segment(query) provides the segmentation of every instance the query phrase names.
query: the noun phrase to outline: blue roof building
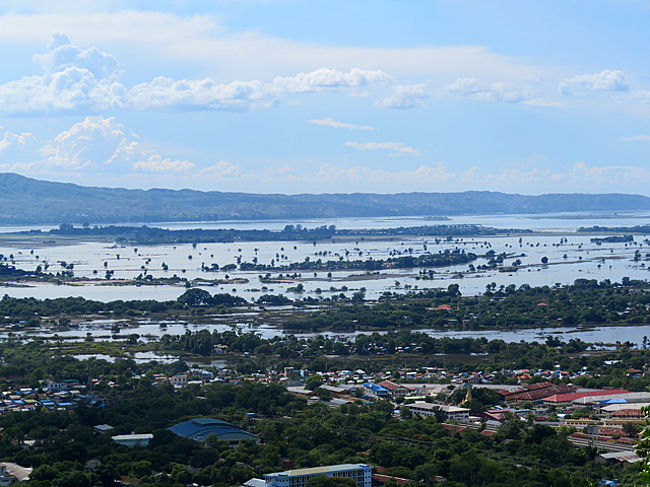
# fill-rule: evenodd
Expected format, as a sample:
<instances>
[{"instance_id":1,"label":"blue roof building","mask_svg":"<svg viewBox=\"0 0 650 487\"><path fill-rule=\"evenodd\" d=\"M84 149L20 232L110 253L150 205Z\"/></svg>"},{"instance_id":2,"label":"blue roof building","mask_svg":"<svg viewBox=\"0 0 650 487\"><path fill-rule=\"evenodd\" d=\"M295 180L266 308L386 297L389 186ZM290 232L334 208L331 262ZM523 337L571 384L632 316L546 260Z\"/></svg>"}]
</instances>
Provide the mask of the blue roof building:
<instances>
[{"instance_id":1,"label":"blue roof building","mask_svg":"<svg viewBox=\"0 0 650 487\"><path fill-rule=\"evenodd\" d=\"M177 424L168 429L178 435L196 441L205 442L210 435L215 435L219 441L225 441L231 446L235 447L242 441L251 440L259 443L259 437L225 421L213 418L202 417L188 420Z\"/></svg>"},{"instance_id":2,"label":"blue roof building","mask_svg":"<svg viewBox=\"0 0 650 487\"><path fill-rule=\"evenodd\" d=\"M384 387L372 382L368 382L363 384L364 388L369 395L380 398L388 397L389 393L388 389L384 388Z\"/></svg>"}]
</instances>

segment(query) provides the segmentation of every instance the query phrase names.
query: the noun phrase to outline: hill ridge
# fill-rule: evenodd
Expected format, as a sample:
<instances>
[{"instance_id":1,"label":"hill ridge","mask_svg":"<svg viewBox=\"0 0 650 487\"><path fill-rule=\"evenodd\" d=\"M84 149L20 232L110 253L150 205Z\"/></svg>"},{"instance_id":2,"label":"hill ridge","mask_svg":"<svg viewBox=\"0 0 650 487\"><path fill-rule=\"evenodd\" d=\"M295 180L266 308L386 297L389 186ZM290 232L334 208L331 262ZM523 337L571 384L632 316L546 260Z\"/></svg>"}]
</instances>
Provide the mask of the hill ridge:
<instances>
[{"instance_id":1,"label":"hill ridge","mask_svg":"<svg viewBox=\"0 0 650 487\"><path fill-rule=\"evenodd\" d=\"M188 189L176 190L155 187L149 190L83 186L75 184L39 180L12 173L0 173L0 224L75 223L116 223L170 221L191 221L360 217L421 216L504 213L542 213L566 211L615 211L650 210L650 198L642 195L616 193L596 194L581 193L528 195L486 191L474 191L439 193L407 192L388 194L370 193L270 194L212 191L206 192Z\"/></svg>"}]
</instances>

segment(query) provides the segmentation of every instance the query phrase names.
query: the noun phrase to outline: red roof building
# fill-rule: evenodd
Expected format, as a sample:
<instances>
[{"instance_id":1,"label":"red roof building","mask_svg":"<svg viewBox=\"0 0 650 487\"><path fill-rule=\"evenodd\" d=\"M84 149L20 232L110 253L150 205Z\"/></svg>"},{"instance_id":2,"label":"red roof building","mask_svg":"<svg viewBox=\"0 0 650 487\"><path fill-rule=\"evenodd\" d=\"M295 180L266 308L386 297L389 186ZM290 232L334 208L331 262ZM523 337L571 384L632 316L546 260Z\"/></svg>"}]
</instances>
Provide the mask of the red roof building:
<instances>
[{"instance_id":1,"label":"red roof building","mask_svg":"<svg viewBox=\"0 0 650 487\"><path fill-rule=\"evenodd\" d=\"M506 402L512 402L516 403L525 402L534 402L539 401L546 397L556 394L563 394L571 392L575 390L574 387L562 385L558 385L548 382L542 382L534 384L525 385L526 390L522 392L518 392L506 395L504 398Z\"/></svg>"},{"instance_id":2,"label":"red roof building","mask_svg":"<svg viewBox=\"0 0 650 487\"><path fill-rule=\"evenodd\" d=\"M547 404L562 405L566 405L571 404L571 402L577 399L581 399L587 397L593 397L628 393L629 391L622 389L615 389L611 390L603 390L593 391L577 392L562 394L558 394L543 398L542 401Z\"/></svg>"}]
</instances>

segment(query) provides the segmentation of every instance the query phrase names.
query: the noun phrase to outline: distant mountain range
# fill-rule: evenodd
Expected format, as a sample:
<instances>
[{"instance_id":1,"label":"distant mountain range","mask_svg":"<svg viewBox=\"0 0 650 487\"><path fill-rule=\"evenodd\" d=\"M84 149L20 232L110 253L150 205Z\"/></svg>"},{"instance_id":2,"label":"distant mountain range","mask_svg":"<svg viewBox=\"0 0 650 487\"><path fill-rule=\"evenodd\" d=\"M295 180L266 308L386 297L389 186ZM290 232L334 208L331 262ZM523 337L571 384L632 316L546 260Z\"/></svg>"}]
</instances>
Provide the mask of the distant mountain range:
<instances>
[{"instance_id":1,"label":"distant mountain range","mask_svg":"<svg viewBox=\"0 0 650 487\"><path fill-rule=\"evenodd\" d=\"M273 219L289 220L307 218L404 216L514 213L541 213L571 211L613 211L650 210L650 197L625 194L550 194L531 196L482 191L473 191L453 193L410 193L388 194L355 193L351 194L301 194L297 195L240 193L158 189L142 190L91 187L37 180L11 173L0 173L0 223L6 224L151 222L162 221L199 221Z\"/></svg>"}]
</instances>

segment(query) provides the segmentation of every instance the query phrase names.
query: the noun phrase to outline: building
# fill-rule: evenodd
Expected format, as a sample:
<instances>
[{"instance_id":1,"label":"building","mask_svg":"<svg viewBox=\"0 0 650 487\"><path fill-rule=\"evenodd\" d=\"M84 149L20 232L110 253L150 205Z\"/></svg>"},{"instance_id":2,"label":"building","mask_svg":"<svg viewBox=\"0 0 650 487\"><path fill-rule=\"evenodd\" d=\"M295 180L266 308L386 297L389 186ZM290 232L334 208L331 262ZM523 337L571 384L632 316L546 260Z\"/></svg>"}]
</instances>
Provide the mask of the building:
<instances>
[{"instance_id":1,"label":"building","mask_svg":"<svg viewBox=\"0 0 650 487\"><path fill-rule=\"evenodd\" d=\"M33 468L23 467L15 463L7 462L0 462L0 486L6 486L11 485L17 482L25 482L29 480L29 477L33 470Z\"/></svg>"},{"instance_id":2,"label":"building","mask_svg":"<svg viewBox=\"0 0 650 487\"><path fill-rule=\"evenodd\" d=\"M185 387L187 383L187 375L185 374L179 374L181 375L176 375L172 376L169 380L172 385L176 388Z\"/></svg>"},{"instance_id":3,"label":"building","mask_svg":"<svg viewBox=\"0 0 650 487\"><path fill-rule=\"evenodd\" d=\"M574 392L575 388L570 386L558 385L548 382L539 382L541 383L530 384L523 386L526 390L512 393L505 391L501 393L504 397L505 401L510 404L519 404L523 402L539 402L543 399L551 396Z\"/></svg>"},{"instance_id":4,"label":"building","mask_svg":"<svg viewBox=\"0 0 650 487\"><path fill-rule=\"evenodd\" d=\"M54 393L57 392L67 391L68 390L68 386L67 384L62 382L48 381L45 386L44 389L45 391Z\"/></svg>"},{"instance_id":5,"label":"building","mask_svg":"<svg viewBox=\"0 0 650 487\"><path fill-rule=\"evenodd\" d=\"M636 463L641 461L637 454L635 450L630 450L626 451L615 451L603 453L599 454L596 458L596 462L601 463L617 463L621 464L625 467Z\"/></svg>"},{"instance_id":6,"label":"building","mask_svg":"<svg viewBox=\"0 0 650 487\"><path fill-rule=\"evenodd\" d=\"M106 424L98 424L93 427L94 431L100 434L104 434L114 429L114 427L110 425Z\"/></svg>"},{"instance_id":7,"label":"building","mask_svg":"<svg viewBox=\"0 0 650 487\"><path fill-rule=\"evenodd\" d=\"M393 398L404 397L412 393L413 389L402 384L399 384L389 380L385 380L378 383L378 385L387 389Z\"/></svg>"},{"instance_id":8,"label":"building","mask_svg":"<svg viewBox=\"0 0 650 487\"><path fill-rule=\"evenodd\" d=\"M223 420L203 417L204 418L196 418L179 423L169 428L169 430L178 435L196 441L205 442L210 435L215 435L217 440L227 442L230 446L235 447L242 441L252 441L259 442L259 437Z\"/></svg>"},{"instance_id":9,"label":"building","mask_svg":"<svg viewBox=\"0 0 650 487\"><path fill-rule=\"evenodd\" d=\"M589 399L593 397L608 396L612 396L620 394L628 394L628 391L623 389L617 389L615 390L597 390L577 392L553 395L542 399L542 403L546 405L565 406L569 405L574 401L585 398Z\"/></svg>"},{"instance_id":10,"label":"building","mask_svg":"<svg viewBox=\"0 0 650 487\"><path fill-rule=\"evenodd\" d=\"M358 487L372 487L372 473L373 467L365 464L344 464L338 465L291 470L275 473L265 474L264 477L266 487L304 487L310 479L316 476L341 477L352 478L356 483Z\"/></svg>"},{"instance_id":11,"label":"building","mask_svg":"<svg viewBox=\"0 0 650 487\"><path fill-rule=\"evenodd\" d=\"M112 439L116 444L124 446L131 448L136 447L147 447L150 441L153 437L153 434L147 433L149 434L129 434L113 436Z\"/></svg>"},{"instance_id":12,"label":"building","mask_svg":"<svg viewBox=\"0 0 650 487\"><path fill-rule=\"evenodd\" d=\"M408 404L407 407L415 414L422 416L431 416L436 414L436 411L441 411L446 415L447 421L454 422L468 422L470 409L454 406L422 402L419 401L412 404Z\"/></svg>"},{"instance_id":13,"label":"building","mask_svg":"<svg viewBox=\"0 0 650 487\"><path fill-rule=\"evenodd\" d=\"M575 407L590 407L596 409L602 405L605 406L613 404L622 404L627 403L629 404L650 402L650 392L628 392L630 393L613 394L597 396L583 397L572 401L572 405Z\"/></svg>"},{"instance_id":14,"label":"building","mask_svg":"<svg viewBox=\"0 0 650 487\"><path fill-rule=\"evenodd\" d=\"M373 397L380 398L388 398L390 394L389 390L377 384L371 382L363 383L364 392L369 395Z\"/></svg>"}]
</instances>

